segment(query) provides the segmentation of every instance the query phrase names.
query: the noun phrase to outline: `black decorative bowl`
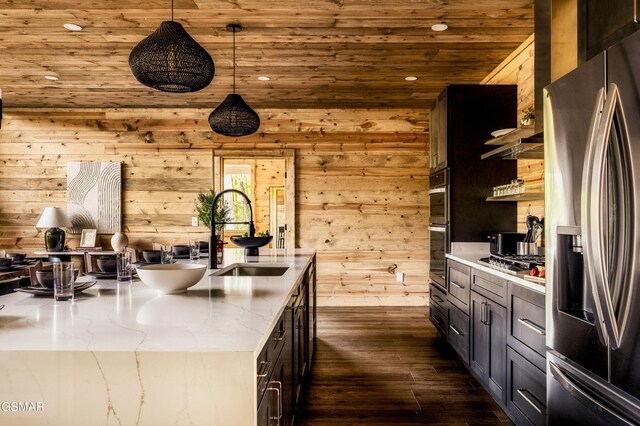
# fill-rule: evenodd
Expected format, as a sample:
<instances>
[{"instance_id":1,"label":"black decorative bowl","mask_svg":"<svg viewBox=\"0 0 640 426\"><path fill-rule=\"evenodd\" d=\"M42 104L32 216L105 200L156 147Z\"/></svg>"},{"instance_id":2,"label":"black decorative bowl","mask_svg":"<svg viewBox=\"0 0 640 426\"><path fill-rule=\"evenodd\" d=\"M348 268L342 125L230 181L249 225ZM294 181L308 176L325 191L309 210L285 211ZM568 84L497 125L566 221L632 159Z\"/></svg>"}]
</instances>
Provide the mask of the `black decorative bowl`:
<instances>
[{"instance_id":1,"label":"black decorative bowl","mask_svg":"<svg viewBox=\"0 0 640 426\"><path fill-rule=\"evenodd\" d=\"M161 253L163 253L159 250L153 250L151 251L143 251L143 257L146 263L160 263L161 261Z\"/></svg>"},{"instance_id":2,"label":"black decorative bowl","mask_svg":"<svg viewBox=\"0 0 640 426\"><path fill-rule=\"evenodd\" d=\"M240 247L247 248L256 248L264 246L268 244L273 240L273 236L263 237L251 237L233 236L229 238L233 243Z\"/></svg>"},{"instance_id":3,"label":"black decorative bowl","mask_svg":"<svg viewBox=\"0 0 640 426\"><path fill-rule=\"evenodd\" d=\"M182 257L186 256L188 257L190 253L190 249L188 245L174 245L172 251L173 249L173 255L175 256Z\"/></svg>"},{"instance_id":4,"label":"black decorative bowl","mask_svg":"<svg viewBox=\"0 0 640 426\"><path fill-rule=\"evenodd\" d=\"M0 258L0 268L10 268L13 263L13 259L8 257L4 258Z\"/></svg>"},{"instance_id":5,"label":"black decorative bowl","mask_svg":"<svg viewBox=\"0 0 640 426\"><path fill-rule=\"evenodd\" d=\"M23 262L26 256L26 254L24 253L13 252L9 253L6 253L6 258L9 258L13 260L13 262Z\"/></svg>"},{"instance_id":6,"label":"black decorative bowl","mask_svg":"<svg viewBox=\"0 0 640 426\"><path fill-rule=\"evenodd\" d=\"M55 288L54 287L54 279L53 270L41 270L36 272L36 279L41 286L51 289ZM78 269L74 269L74 280L77 279L79 271Z\"/></svg>"},{"instance_id":7,"label":"black decorative bowl","mask_svg":"<svg viewBox=\"0 0 640 426\"><path fill-rule=\"evenodd\" d=\"M99 270L106 273L111 272L116 272L116 260L115 256L104 256L97 259L96 262Z\"/></svg>"}]
</instances>

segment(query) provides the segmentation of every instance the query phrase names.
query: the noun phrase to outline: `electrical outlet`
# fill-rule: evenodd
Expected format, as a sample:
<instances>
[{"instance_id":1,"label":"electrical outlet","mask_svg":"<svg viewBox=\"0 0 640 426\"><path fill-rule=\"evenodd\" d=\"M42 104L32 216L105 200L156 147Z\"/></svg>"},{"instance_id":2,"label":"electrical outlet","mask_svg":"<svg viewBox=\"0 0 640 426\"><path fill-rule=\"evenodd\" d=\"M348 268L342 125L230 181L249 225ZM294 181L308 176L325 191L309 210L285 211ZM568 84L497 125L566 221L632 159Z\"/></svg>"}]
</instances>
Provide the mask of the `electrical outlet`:
<instances>
[{"instance_id":1,"label":"electrical outlet","mask_svg":"<svg viewBox=\"0 0 640 426\"><path fill-rule=\"evenodd\" d=\"M193 227L197 227L198 225L198 217L192 217L191 224Z\"/></svg>"},{"instance_id":2,"label":"electrical outlet","mask_svg":"<svg viewBox=\"0 0 640 426\"><path fill-rule=\"evenodd\" d=\"M397 282L403 282L404 280L404 273L402 272L397 272L396 274L396 278Z\"/></svg>"}]
</instances>

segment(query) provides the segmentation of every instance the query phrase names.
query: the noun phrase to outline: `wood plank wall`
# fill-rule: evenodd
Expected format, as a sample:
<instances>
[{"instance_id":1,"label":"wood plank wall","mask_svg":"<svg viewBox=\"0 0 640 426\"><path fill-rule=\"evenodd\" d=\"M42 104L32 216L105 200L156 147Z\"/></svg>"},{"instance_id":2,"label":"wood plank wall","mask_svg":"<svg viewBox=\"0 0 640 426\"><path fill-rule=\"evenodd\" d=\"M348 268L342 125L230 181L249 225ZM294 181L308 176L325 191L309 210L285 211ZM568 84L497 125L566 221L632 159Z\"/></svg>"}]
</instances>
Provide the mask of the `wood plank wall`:
<instances>
[{"instance_id":1,"label":"wood plank wall","mask_svg":"<svg viewBox=\"0 0 640 426\"><path fill-rule=\"evenodd\" d=\"M219 137L210 131L206 118L210 111L199 109L13 110L5 108L0 135L0 247L29 251L42 248L42 234L33 227L45 206L66 206L66 161L123 161L123 228L133 245L142 248L151 247L152 242L174 242L207 235L207 229L190 227L196 194L212 185L212 149L255 149L296 148L296 206L297 246L315 248L318 252L318 281L319 305L426 304L428 288L428 239L426 229L428 217L428 111L411 109L309 110L259 110L262 122L261 133L239 139ZM394 271L405 272L405 283L396 282ZM108 246L109 236L103 236L102 245Z\"/></svg>"},{"instance_id":2,"label":"wood plank wall","mask_svg":"<svg viewBox=\"0 0 640 426\"><path fill-rule=\"evenodd\" d=\"M481 84L518 84L518 118L526 108L534 105L534 39L533 35L528 39L483 80ZM524 179L527 190L544 190L544 165L543 160L518 160L518 177ZM532 214L542 218L544 214L544 200L524 201L518 203L518 231L526 232L526 215Z\"/></svg>"}]
</instances>

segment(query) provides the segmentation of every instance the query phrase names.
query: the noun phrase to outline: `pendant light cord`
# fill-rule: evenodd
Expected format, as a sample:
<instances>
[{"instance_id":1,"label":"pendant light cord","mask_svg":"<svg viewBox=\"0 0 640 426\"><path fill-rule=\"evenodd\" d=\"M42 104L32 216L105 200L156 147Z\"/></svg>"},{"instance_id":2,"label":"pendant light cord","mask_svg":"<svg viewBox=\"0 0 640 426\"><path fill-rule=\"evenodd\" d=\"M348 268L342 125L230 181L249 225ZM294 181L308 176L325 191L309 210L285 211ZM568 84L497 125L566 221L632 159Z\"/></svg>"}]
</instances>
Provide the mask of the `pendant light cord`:
<instances>
[{"instance_id":1,"label":"pendant light cord","mask_svg":"<svg viewBox=\"0 0 640 426\"><path fill-rule=\"evenodd\" d=\"M172 0L171 5L171 20L174 21L174 0Z\"/></svg>"},{"instance_id":2,"label":"pendant light cord","mask_svg":"<svg viewBox=\"0 0 640 426\"><path fill-rule=\"evenodd\" d=\"M236 78L236 68L235 49L236 51L235 40L236 28L233 28L233 94L235 94Z\"/></svg>"}]
</instances>

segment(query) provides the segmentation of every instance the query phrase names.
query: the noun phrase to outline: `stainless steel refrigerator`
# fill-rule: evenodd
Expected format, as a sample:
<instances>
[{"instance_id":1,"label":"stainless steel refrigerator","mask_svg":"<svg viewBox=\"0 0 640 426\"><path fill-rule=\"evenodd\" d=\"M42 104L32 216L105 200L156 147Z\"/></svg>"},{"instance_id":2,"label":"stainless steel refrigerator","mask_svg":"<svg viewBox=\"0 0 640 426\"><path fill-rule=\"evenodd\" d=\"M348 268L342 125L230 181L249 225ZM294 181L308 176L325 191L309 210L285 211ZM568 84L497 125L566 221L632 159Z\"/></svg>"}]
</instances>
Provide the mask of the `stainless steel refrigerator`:
<instances>
[{"instance_id":1,"label":"stainless steel refrigerator","mask_svg":"<svg viewBox=\"0 0 640 426\"><path fill-rule=\"evenodd\" d=\"M544 93L545 142L546 238L547 292L546 296L547 344L547 412L549 425L640 424L640 31L546 87Z\"/></svg>"}]
</instances>

